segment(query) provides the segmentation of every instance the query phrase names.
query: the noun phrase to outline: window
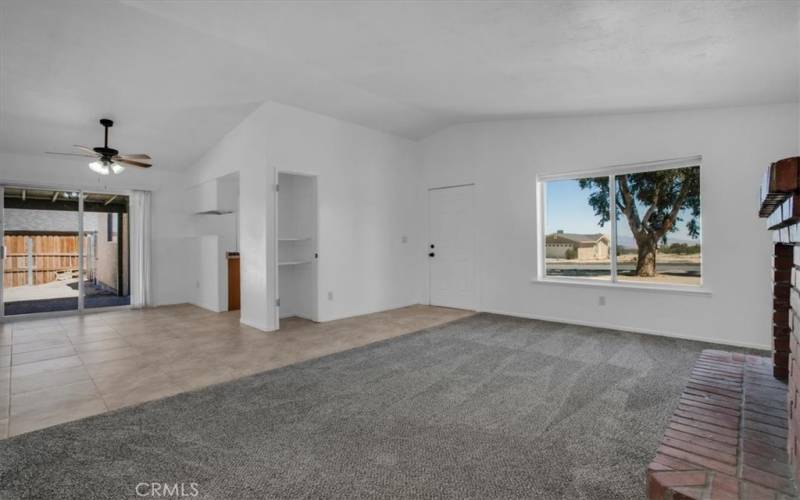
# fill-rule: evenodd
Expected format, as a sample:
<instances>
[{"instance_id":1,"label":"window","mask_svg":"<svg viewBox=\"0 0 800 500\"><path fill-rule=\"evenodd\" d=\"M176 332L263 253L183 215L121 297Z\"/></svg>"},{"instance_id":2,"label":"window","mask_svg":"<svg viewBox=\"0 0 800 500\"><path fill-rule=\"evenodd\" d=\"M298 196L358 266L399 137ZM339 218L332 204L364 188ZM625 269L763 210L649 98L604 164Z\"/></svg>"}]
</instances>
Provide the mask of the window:
<instances>
[{"instance_id":1,"label":"window","mask_svg":"<svg viewBox=\"0 0 800 500\"><path fill-rule=\"evenodd\" d=\"M555 279L578 279L619 283L695 286L702 285L701 264L700 158L615 168L589 174L564 177L549 177L540 181L542 219L540 240L543 246L540 277Z\"/></svg>"},{"instance_id":2,"label":"window","mask_svg":"<svg viewBox=\"0 0 800 500\"><path fill-rule=\"evenodd\" d=\"M608 188L598 189L589 194L584 186L593 179L581 178L575 179L554 180L546 183L545 253L548 276L580 277L603 280L611 280L610 240L596 214L592 204L608 207Z\"/></svg>"}]
</instances>

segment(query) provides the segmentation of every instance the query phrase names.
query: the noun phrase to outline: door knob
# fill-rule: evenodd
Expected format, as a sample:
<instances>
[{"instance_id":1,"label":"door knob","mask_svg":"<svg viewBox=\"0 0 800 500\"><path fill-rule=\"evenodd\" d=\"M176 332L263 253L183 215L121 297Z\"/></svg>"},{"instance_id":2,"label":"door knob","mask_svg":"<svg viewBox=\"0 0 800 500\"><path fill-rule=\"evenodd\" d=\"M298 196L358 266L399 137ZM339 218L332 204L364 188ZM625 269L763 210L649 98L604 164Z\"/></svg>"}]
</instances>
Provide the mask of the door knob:
<instances>
[{"instance_id":1,"label":"door knob","mask_svg":"<svg viewBox=\"0 0 800 500\"><path fill-rule=\"evenodd\" d=\"M433 249L435 248L435 245L434 244L430 244L430 248Z\"/></svg>"},{"instance_id":2,"label":"door knob","mask_svg":"<svg viewBox=\"0 0 800 500\"><path fill-rule=\"evenodd\" d=\"M429 257L434 257L435 255L435 253L431 252L429 253Z\"/></svg>"}]
</instances>

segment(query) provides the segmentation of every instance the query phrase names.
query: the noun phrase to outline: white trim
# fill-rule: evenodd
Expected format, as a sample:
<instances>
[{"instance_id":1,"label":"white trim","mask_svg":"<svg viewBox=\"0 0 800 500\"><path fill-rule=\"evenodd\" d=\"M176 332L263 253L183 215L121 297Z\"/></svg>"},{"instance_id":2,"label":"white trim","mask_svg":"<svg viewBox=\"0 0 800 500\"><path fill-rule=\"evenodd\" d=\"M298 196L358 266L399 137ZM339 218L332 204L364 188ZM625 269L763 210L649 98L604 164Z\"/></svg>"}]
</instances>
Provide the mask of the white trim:
<instances>
[{"instance_id":1,"label":"white trim","mask_svg":"<svg viewBox=\"0 0 800 500\"><path fill-rule=\"evenodd\" d=\"M695 286L681 286L666 284L638 285L630 285L618 280L618 265L616 252L617 238L616 176L628 174L697 166L702 168L702 154L679 158L608 166L598 169L539 175L536 176L537 218L537 275L532 281L564 284L630 288L640 290L662 291L683 293L712 294L705 287L702 252L700 259L700 284ZM609 283L597 283L592 280L586 280L579 278L555 278L546 276L546 236L545 217L547 182L562 180L573 180L593 176L609 178L609 221L611 226L609 240L610 278ZM702 249L703 240L701 231L699 243ZM702 192L700 213L702 217Z\"/></svg>"},{"instance_id":2,"label":"white trim","mask_svg":"<svg viewBox=\"0 0 800 500\"><path fill-rule=\"evenodd\" d=\"M242 319L240 321L246 325L266 331L276 331L280 329L280 308L277 304L279 299L280 288L279 283L279 203L279 187L280 169L275 166L274 173L273 186L268 191L273 193L273 212L274 216L273 225L274 229L273 254L273 296L267 306L273 310L274 317L272 329L266 327L262 328L253 324L246 322ZM240 276L242 271L240 270Z\"/></svg>"},{"instance_id":3,"label":"white trim","mask_svg":"<svg viewBox=\"0 0 800 500\"><path fill-rule=\"evenodd\" d=\"M536 315L524 313L514 313L505 311L486 309L479 312L494 314L537 320L561 323L566 324L599 328L641 334L658 336L662 337L724 345L768 351L773 350L770 344L756 344L744 342L730 341L721 339L678 334L655 330L634 328L598 322L594 322L559 318L542 315Z\"/></svg>"},{"instance_id":4,"label":"white trim","mask_svg":"<svg viewBox=\"0 0 800 500\"><path fill-rule=\"evenodd\" d=\"M240 317L240 323L250 327L254 328L263 332L272 332L277 330L275 329L270 329L265 325L260 325L256 323Z\"/></svg>"},{"instance_id":5,"label":"white trim","mask_svg":"<svg viewBox=\"0 0 800 500\"><path fill-rule=\"evenodd\" d=\"M314 206L313 211L315 218L315 227L314 234L309 238L303 238L303 240L312 239L314 244L312 251L314 255L309 263L313 266L312 276L313 274L314 301L311 321L320 322L320 296L319 273L320 223L319 180L319 174L289 170L285 170L275 166L274 185L271 190L274 197L274 239L273 243L274 253L273 265L274 273L274 297L271 305L275 311L274 326L273 330L265 329L267 331L273 331L280 330L280 306L275 305L275 301L280 299L279 267L288 263L279 262L280 225L279 220L279 201L280 191L274 187L280 185L280 174L292 175L309 178L313 185ZM248 326L258 327L248 324Z\"/></svg>"},{"instance_id":6,"label":"white trim","mask_svg":"<svg viewBox=\"0 0 800 500\"><path fill-rule=\"evenodd\" d=\"M445 189L456 188L472 186L475 186L475 183L466 183L462 184L448 185L443 186L433 187L428 188L428 191L440 190Z\"/></svg>"},{"instance_id":7,"label":"white trim","mask_svg":"<svg viewBox=\"0 0 800 500\"><path fill-rule=\"evenodd\" d=\"M546 243L544 215L546 204L546 183L537 180L536 187L536 195L537 199L536 208L537 212L536 217L536 221L537 251L538 255L537 264L537 278L542 279L546 273L545 262L546 264Z\"/></svg>"},{"instance_id":8,"label":"white trim","mask_svg":"<svg viewBox=\"0 0 800 500\"><path fill-rule=\"evenodd\" d=\"M609 176L608 180L609 184L609 216L611 233L609 237L609 254L611 278L612 282L617 284L618 280L617 236L617 217L616 194L616 177Z\"/></svg>"},{"instance_id":9,"label":"white trim","mask_svg":"<svg viewBox=\"0 0 800 500\"><path fill-rule=\"evenodd\" d=\"M78 268L78 311L83 311L85 304L85 286L84 282L85 274L85 258L84 222L85 215L84 208L84 191L80 190L78 198L78 259L79 263ZM121 244L122 238L118 238L118 244ZM122 232L122 228L118 228L119 234ZM119 273L123 269L118 269Z\"/></svg>"},{"instance_id":10,"label":"white trim","mask_svg":"<svg viewBox=\"0 0 800 500\"><path fill-rule=\"evenodd\" d=\"M567 180L585 177L600 176L607 176L636 173L657 170L663 170L696 166L702 165L702 155L694 155L692 156L670 159L614 165L607 166L594 169L537 175L537 181L540 182L558 180Z\"/></svg>"},{"instance_id":11,"label":"white trim","mask_svg":"<svg viewBox=\"0 0 800 500\"><path fill-rule=\"evenodd\" d=\"M698 286L686 286L667 284L642 284L634 282L616 281L617 282L565 277L539 277L530 279L533 284L559 285L589 287L598 287L614 289L638 291L645 291L661 293L667 293L704 296L712 296L712 290Z\"/></svg>"}]
</instances>

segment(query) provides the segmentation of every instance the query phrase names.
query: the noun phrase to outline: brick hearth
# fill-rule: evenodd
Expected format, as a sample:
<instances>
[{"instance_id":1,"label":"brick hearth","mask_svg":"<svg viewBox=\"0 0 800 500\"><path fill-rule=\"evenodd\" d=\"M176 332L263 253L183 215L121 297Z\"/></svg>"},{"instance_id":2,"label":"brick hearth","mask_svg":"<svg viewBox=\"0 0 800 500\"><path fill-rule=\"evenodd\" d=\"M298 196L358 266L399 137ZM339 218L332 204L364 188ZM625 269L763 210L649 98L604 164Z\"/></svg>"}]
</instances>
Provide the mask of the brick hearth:
<instances>
[{"instance_id":1,"label":"brick hearth","mask_svg":"<svg viewBox=\"0 0 800 500\"><path fill-rule=\"evenodd\" d=\"M657 453L647 471L648 499L774 499L794 498L797 493L787 451L787 384L773 377L773 359L721 351L705 350L700 356L666 430Z\"/></svg>"}]
</instances>

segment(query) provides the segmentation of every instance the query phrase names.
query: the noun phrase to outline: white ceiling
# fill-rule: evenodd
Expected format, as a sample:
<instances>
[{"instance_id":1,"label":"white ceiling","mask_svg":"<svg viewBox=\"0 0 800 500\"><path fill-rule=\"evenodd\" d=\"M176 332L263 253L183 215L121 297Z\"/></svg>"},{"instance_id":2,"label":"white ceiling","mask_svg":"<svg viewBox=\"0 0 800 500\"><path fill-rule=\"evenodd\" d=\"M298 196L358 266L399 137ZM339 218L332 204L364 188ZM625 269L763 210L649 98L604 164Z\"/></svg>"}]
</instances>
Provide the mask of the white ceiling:
<instances>
[{"instance_id":1,"label":"white ceiling","mask_svg":"<svg viewBox=\"0 0 800 500\"><path fill-rule=\"evenodd\" d=\"M117 120L110 143L124 152L150 152L160 167L177 170L193 162L262 101L271 99L412 138L420 138L451 124L495 118L604 113L796 101L798 97L798 1L669 2L655 1L419 2L292 2L10 1L0 1L0 151L40 154L44 150L68 151L71 144L100 145L102 128L95 121L103 115Z\"/></svg>"}]
</instances>

